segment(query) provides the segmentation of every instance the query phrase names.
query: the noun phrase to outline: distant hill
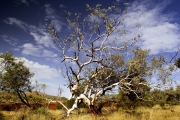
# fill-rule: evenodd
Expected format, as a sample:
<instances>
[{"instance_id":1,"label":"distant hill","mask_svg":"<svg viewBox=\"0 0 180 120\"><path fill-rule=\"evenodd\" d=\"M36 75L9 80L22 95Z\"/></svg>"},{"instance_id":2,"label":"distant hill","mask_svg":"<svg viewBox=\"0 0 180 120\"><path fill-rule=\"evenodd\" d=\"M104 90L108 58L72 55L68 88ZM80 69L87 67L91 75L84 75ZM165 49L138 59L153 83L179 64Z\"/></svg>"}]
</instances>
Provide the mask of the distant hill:
<instances>
[{"instance_id":1,"label":"distant hill","mask_svg":"<svg viewBox=\"0 0 180 120\"><path fill-rule=\"evenodd\" d=\"M45 99L58 100L65 101L68 99L64 97L57 98L59 97L55 96L54 96L42 93L43 92L38 92L34 91L32 92L27 92L26 94L28 98L29 102L36 103L49 102ZM19 100L18 96L11 92L0 91L0 102L3 103L21 103L20 98Z\"/></svg>"}]
</instances>

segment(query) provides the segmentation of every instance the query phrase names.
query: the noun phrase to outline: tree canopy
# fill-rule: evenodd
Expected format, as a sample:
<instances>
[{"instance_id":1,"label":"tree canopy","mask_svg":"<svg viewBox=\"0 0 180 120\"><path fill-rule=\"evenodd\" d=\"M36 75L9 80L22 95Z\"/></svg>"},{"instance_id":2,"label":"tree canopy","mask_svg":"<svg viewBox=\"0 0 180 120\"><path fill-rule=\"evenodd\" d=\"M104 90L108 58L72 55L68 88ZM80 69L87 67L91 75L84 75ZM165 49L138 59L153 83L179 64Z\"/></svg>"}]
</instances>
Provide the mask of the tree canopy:
<instances>
[{"instance_id":1,"label":"tree canopy","mask_svg":"<svg viewBox=\"0 0 180 120\"><path fill-rule=\"evenodd\" d=\"M62 60L66 68L65 73L65 77L68 81L68 84L72 95L70 98L74 95L77 97L71 109L68 110L68 114L77 107L77 105L80 101L86 104L92 111L96 111L98 113L95 108L94 105L100 96L105 95L106 92L118 87L121 91L129 93L130 95L134 95L140 99L143 99L143 94L139 94L148 89L152 87L157 88L161 88L166 87L172 83L171 75L175 68L173 64L169 64L167 60L164 56L160 55L149 55L149 50L140 49L142 47L138 44L140 41L140 36L137 31L133 31L133 35L128 33L132 31L128 30L125 30L121 24L126 18L126 15L128 7L128 3L124 6L124 10L120 10L118 6L111 6L105 9L99 4L94 7L87 5L87 9L88 15L82 19L80 13L77 13L73 16L70 12L66 12L66 18L68 26L68 31L56 31L55 27L47 18L46 20L48 29L50 33L54 38L54 42L60 47ZM82 93L82 83L84 87L84 91ZM139 29L140 25L134 25ZM89 99L93 96L92 100ZM155 77L155 80L151 79Z\"/></svg>"},{"instance_id":2,"label":"tree canopy","mask_svg":"<svg viewBox=\"0 0 180 120\"><path fill-rule=\"evenodd\" d=\"M7 52L3 54L0 54L0 73L1 85L1 89L5 91L11 91L17 94L21 101L25 104L29 106L27 97L25 92L30 91L34 88L31 86L31 82L30 80L32 76L33 78L34 73L31 73L29 69L25 66L23 61L19 60L13 56L13 54Z\"/></svg>"}]
</instances>

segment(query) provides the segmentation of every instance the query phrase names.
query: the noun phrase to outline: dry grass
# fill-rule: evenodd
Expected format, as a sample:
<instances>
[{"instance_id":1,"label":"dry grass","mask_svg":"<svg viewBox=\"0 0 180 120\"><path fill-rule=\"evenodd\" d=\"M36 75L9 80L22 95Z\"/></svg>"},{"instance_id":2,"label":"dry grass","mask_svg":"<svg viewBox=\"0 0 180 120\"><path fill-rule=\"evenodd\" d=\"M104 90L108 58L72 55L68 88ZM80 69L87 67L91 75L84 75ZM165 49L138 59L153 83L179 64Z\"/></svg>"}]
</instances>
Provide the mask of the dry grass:
<instances>
[{"instance_id":1,"label":"dry grass","mask_svg":"<svg viewBox=\"0 0 180 120\"><path fill-rule=\"evenodd\" d=\"M111 113L113 114L106 116L107 120L180 120L180 106L173 106L163 107L163 108L159 106L153 106L155 107L151 108L140 107L135 110L123 110L121 109L117 112Z\"/></svg>"},{"instance_id":2,"label":"dry grass","mask_svg":"<svg viewBox=\"0 0 180 120\"><path fill-rule=\"evenodd\" d=\"M69 118L66 117L66 111L64 110L49 110L42 108L39 109L35 111L27 109L22 109L16 112L1 111L0 114L0 119L3 120L57 120L61 119L72 120L180 120L180 106L167 106L163 107L163 108L157 105L152 108L150 108L140 107L135 110L126 110L120 109L117 111L112 112L110 109L109 112L103 113L102 116L95 116L90 113L85 109L76 110L71 114Z\"/></svg>"},{"instance_id":3,"label":"dry grass","mask_svg":"<svg viewBox=\"0 0 180 120\"><path fill-rule=\"evenodd\" d=\"M22 109L18 111L2 111L1 113L3 114L4 118L4 120L51 120L51 115L48 111L47 109L43 108L41 108L37 110L33 110L26 108L24 109Z\"/></svg>"}]
</instances>

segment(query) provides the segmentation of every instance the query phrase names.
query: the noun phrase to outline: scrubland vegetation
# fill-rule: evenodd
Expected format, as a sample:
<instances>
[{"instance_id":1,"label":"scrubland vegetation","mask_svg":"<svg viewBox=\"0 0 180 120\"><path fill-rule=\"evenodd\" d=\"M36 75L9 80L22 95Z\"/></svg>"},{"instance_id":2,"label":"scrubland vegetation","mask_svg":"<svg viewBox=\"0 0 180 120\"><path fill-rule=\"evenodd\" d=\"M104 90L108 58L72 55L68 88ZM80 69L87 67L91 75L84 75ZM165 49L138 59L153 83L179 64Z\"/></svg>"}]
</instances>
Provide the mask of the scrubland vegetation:
<instances>
[{"instance_id":1,"label":"scrubland vegetation","mask_svg":"<svg viewBox=\"0 0 180 120\"><path fill-rule=\"evenodd\" d=\"M151 108L143 107L137 107L136 109L132 110L125 109L119 108L118 110L114 110L107 108L103 108L103 112L101 116L95 116L92 114L86 109L80 108L79 110L75 110L71 115L71 116L67 118L66 115L66 111L61 109L62 110L49 110L45 108L40 108L36 110L24 109L22 109L18 111L1 111L0 114L0 119L3 120L57 120L61 119L70 120L87 120L85 119L92 120L94 119L99 120L179 120L180 118L180 106L171 106L165 105L167 106L161 107L160 105L156 105Z\"/></svg>"},{"instance_id":2,"label":"scrubland vegetation","mask_svg":"<svg viewBox=\"0 0 180 120\"><path fill-rule=\"evenodd\" d=\"M180 119L180 115L179 94L179 87L178 85L176 89L171 88L163 91L157 90L152 91L145 95L148 96L152 96L155 98L150 101L146 101L140 100L136 98L129 97L125 94L121 92L117 94L111 95L106 95L105 97L106 101L108 101L113 102L115 106L107 106L107 105L101 109L102 114L100 115L94 115L87 107L82 104L80 105L78 109L74 110L71 115L67 118L67 110L62 107L57 107L56 110L51 110L46 107L42 107L35 109L31 109L26 107L20 109L16 111L0 111L0 120L59 120L63 119L68 120L83 120L87 119L92 120L178 120ZM53 100L58 99L54 96L49 96L41 93L37 93L40 95L38 95L34 92L32 93L27 93L28 97L37 102L40 103L45 101L42 96L49 98ZM16 102L20 102L16 97L9 93L2 93L4 94L0 94L1 96L1 101L8 101L5 103L10 103L10 101L12 101L16 100ZM60 98L61 101L65 101L63 103L70 109L74 102L73 100L69 101L65 98ZM6 98L2 96L6 94Z\"/></svg>"}]
</instances>

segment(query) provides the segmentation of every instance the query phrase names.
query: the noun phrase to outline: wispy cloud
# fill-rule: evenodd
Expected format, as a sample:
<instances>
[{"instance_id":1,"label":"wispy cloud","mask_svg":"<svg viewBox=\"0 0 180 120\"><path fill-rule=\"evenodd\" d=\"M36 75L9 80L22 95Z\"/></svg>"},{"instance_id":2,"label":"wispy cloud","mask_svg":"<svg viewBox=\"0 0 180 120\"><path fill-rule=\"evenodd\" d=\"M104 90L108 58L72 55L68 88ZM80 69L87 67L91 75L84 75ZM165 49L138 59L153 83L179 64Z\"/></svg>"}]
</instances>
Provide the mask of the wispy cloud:
<instances>
[{"instance_id":1,"label":"wispy cloud","mask_svg":"<svg viewBox=\"0 0 180 120\"><path fill-rule=\"evenodd\" d=\"M29 2L26 1L28 0L21 0L22 3L27 5L28 6L29 6Z\"/></svg>"},{"instance_id":2,"label":"wispy cloud","mask_svg":"<svg viewBox=\"0 0 180 120\"><path fill-rule=\"evenodd\" d=\"M34 37L34 41L35 40L37 44L44 45L46 47L50 47L50 46L57 50L53 42L52 43L52 38L47 31L46 32L45 26L38 27L34 25L28 24L27 23L20 20L16 18L10 17L6 18L8 19L3 20L6 24L13 25L14 25L20 28L26 32L27 32ZM56 13L56 11L52 8L50 4L45 4L46 19L47 18L49 18L53 24L54 24L57 31L59 31L60 30L63 23L61 22L60 18Z\"/></svg>"},{"instance_id":3,"label":"wispy cloud","mask_svg":"<svg viewBox=\"0 0 180 120\"><path fill-rule=\"evenodd\" d=\"M52 38L46 30L45 28L41 27L37 27L33 25L30 25L22 21L15 18L12 18L10 17L3 21L6 23L11 25L15 25L20 28L24 30L26 32L33 36L34 40L37 43L33 45L32 43L26 43L20 47L19 47L20 49L16 49L19 50L21 49L23 55L28 55L39 57L41 56L43 57L47 57L58 56L52 51L58 51L58 49L55 45L52 40ZM6 38L7 41L7 36L1 36L1 37ZM50 48L51 48L51 50L47 50Z\"/></svg>"},{"instance_id":4,"label":"wispy cloud","mask_svg":"<svg viewBox=\"0 0 180 120\"><path fill-rule=\"evenodd\" d=\"M40 28L33 25L30 25L22 21L15 18L9 17L3 21L7 24L14 25L22 29L27 32L34 37L34 39L37 43L38 44L42 44L46 47L52 46L54 45L52 41L52 39L49 34L44 28Z\"/></svg>"},{"instance_id":5,"label":"wispy cloud","mask_svg":"<svg viewBox=\"0 0 180 120\"><path fill-rule=\"evenodd\" d=\"M38 1L39 0L30 0L30 2L34 3L39 4Z\"/></svg>"},{"instance_id":6,"label":"wispy cloud","mask_svg":"<svg viewBox=\"0 0 180 120\"><path fill-rule=\"evenodd\" d=\"M141 39L140 46L144 49L149 49L151 50L151 54L157 54L161 52L174 52L179 44L180 44L180 33L179 35L180 29L180 25L176 23L173 22L175 19L172 13L163 14L163 10L167 9L170 2L166 1L158 2L160 3L156 4L149 0L138 0L133 2L129 8L128 12L124 21L123 24L128 31L131 32L135 32L137 28L136 25L140 23L141 27L138 32L139 33L141 34Z\"/></svg>"},{"instance_id":7,"label":"wispy cloud","mask_svg":"<svg viewBox=\"0 0 180 120\"><path fill-rule=\"evenodd\" d=\"M13 1L18 5L19 5L23 4L27 6L31 5L30 4L30 3L34 3L38 4L37 0L20 0L16 1Z\"/></svg>"},{"instance_id":8,"label":"wispy cloud","mask_svg":"<svg viewBox=\"0 0 180 120\"><path fill-rule=\"evenodd\" d=\"M62 4L60 4L59 7L63 9L67 7L66 6Z\"/></svg>"},{"instance_id":9,"label":"wispy cloud","mask_svg":"<svg viewBox=\"0 0 180 120\"><path fill-rule=\"evenodd\" d=\"M44 7L45 5L46 18L48 18L51 22L51 23L55 25L54 27L55 27L57 31L60 31L62 27L63 24L60 19L60 16L56 14L56 10L52 8L50 4L45 4Z\"/></svg>"},{"instance_id":10,"label":"wispy cloud","mask_svg":"<svg viewBox=\"0 0 180 120\"><path fill-rule=\"evenodd\" d=\"M16 46L17 45L18 39L15 38L4 34L2 35L0 35L1 38L9 44L13 46Z\"/></svg>"},{"instance_id":11,"label":"wispy cloud","mask_svg":"<svg viewBox=\"0 0 180 120\"><path fill-rule=\"evenodd\" d=\"M27 30L29 27L27 23L26 25L26 23L15 18L9 17L7 19L3 20L6 24L13 25L15 25L20 28L24 30L24 31L28 31Z\"/></svg>"},{"instance_id":12,"label":"wispy cloud","mask_svg":"<svg viewBox=\"0 0 180 120\"><path fill-rule=\"evenodd\" d=\"M16 51L21 51L23 55L28 55L36 57L44 57L44 59L52 61L56 63L57 62L59 62L59 56L54 52L60 52L56 45L54 44L52 39L53 39L45 28L45 26L37 26L29 24L16 18L10 17L9 17L3 21L5 22L5 23L10 25L14 25L18 27L24 31L28 33L34 38L32 42L30 43L26 43L15 48ZM50 4L46 4L44 5L46 14L45 18L49 18L50 22L54 24L57 31L59 31L60 30L63 23L61 22L60 18L61 17L57 15L55 10L52 8ZM25 3L28 2L30 3L36 0L27 0L23 1L20 1ZM34 42L35 40L35 44Z\"/></svg>"}]
</instances>

